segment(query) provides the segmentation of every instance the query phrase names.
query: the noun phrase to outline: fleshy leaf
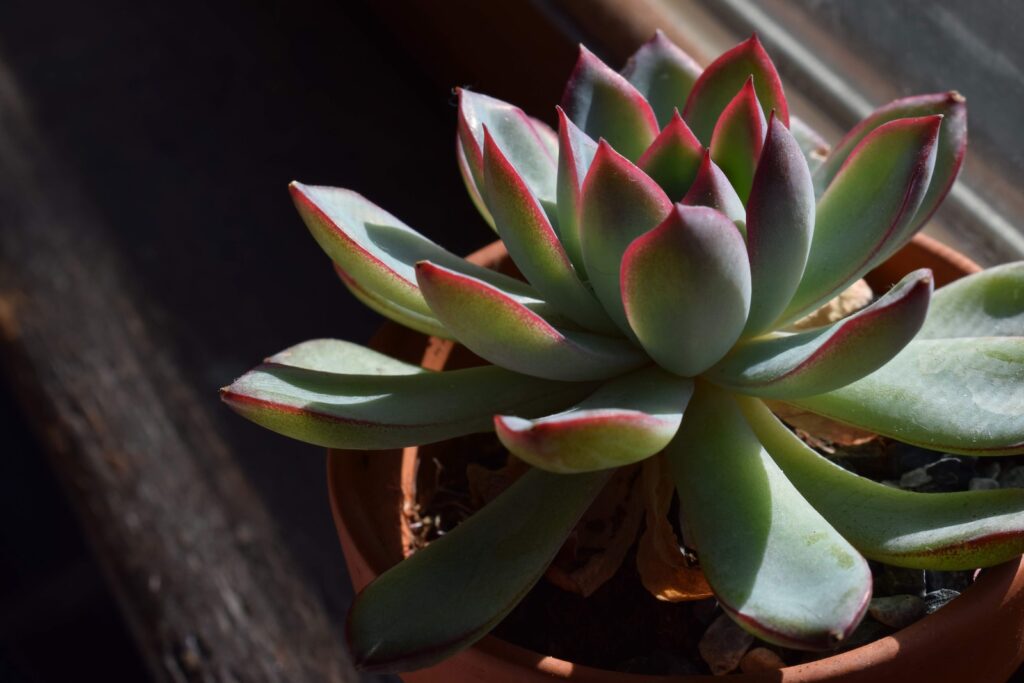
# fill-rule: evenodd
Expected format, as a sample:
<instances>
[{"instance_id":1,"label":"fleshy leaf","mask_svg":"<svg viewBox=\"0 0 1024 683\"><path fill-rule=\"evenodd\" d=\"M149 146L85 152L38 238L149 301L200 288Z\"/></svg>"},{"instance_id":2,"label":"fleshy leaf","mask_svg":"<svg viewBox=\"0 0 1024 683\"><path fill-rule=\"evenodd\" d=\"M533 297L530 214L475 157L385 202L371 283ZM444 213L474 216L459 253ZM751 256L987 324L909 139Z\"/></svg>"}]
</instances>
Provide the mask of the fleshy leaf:
<instances>
[{"instance_id":1,"label":"fleshy leaf","mask_svg":"<svg viewBox=\"0 0 1024 683\"><path fill-rule=\"evenodd\" d=\"M661 30L657 30L652 38L645 43L631 56L622 70L622 74L649 102L661 127L668 125L676 109L682 109L689 93L702 71L698 63L690 56L664 35Z\"/></svg>"},{"instance_id":2,"label":"fleshy leaf","mask_svg":"<svg viewBox=\"0 0 1024 683\"><path fill-rule=\"evenodd\" d=\"M1024 453L1024 338L1016 337L968 338L914 340L888 364L857 382L831 392L789 402L838 421L932 450L970 455L995 455Z\"/></svg>"},{"instance_id":3,"label":"fleshy leaf","mask_svg":"<svg viewBox=\"0 0 1024 683\"><path fill-rule=\"evenodd\" d=\"M579 404L557 414L533 420L507 416L495 416L495 428L499 439L515 455L536 467L554 472L570 473L610 468L630 464L654 455L667 445L677 431L693 388L692 380L677 377L657 368L648 368L611 380Z\"/></svg>"},{"instance_id":4,"label":"fleshy leaf","mask_svg":"<svg viewBox=\"0 0 1024 683\"><path fill-rule=\"evenodd\" d=\"M463 89L457 89L459 101L459 122L458 137L471 177L478 194L484 196L482 189L484 184L483 165L484 127L486 127L512 165L525 182L551 219L556 220L556 193L557 163L554 146L555 134L543 122L528 116L519 108L498 99Z\"/></svg>"},{"instance_id":5,"label":"fleshy leaf","mask_svg":"<svg viewBox=\"0 0 1024 683\"><path fill-rule=\"evenodd\" d=\"M361 287L340 268L335 263L335 271L348 290L363 304L380 314L411 329L444 339L451 339L451 335L433 315L424 314L411 310Z\"/></svg>"},{"instance_id":6,"label":"fleshy leaf","mask_svg":"<svg viewBox=\"0 0 1024 683\"><path fill-rule=\"evenodd\" d=\"M790 121L790 130L797 141L804 156L809 168L813 174L820 168L829 154L831 148L825 139L814 129L800 118L794 115Z\"/></svg>"},{"instance_id":7,"label":"fleshy leaf","mask_svg":"<svg viewBox=\"0 0 1024 683\"><path fill-rule=\"evenodd\" d=\"M788 106L778 74L758 38L754 36L721 55L706 68L694 85L688 97L683 116L696 136L702 141L709 142L718 119L727 106L748 79L752 76L757 96L766 117L774 110L777 116L785 125L789 125Z\"/></svg>"},{"instance_id":8,"label":"fleshy leaf","mask_svg":"<svg viewBox=\"0 0 1024 683\"><path fill-rule=\"evenodd\" d=\"M925 323L916 339L930 339L968 337L1011 336L1024 337L1024 262L1016 262L995 267L970 275L937 290L933 297Z\"/></svg>"},{"instance_id":9,"label":"fleshy leaf","mask_svg":"<svg viewBox=\"0 0 1024 683\"><path fill-rule=\"evenodd\" d=\"M680 201L695 180L704 155L704 149L676 110L672 117L655 140L639 159L637 165L661 186L671 200Z\"/></svg>"},{"instance_id":10,"label":"fleshy leaf","mask_svg":"<svg viewBox=\"0 0 1024 683\"><path fill-rule=\"evenodd\" d=\"M864 614L871 592L871 575L865 560L798 492L760 444L730 395L700 382L689 405L681 429L667 450L679 494L682 522L686 537L695 547L704 573L724 610L745 629L770 642L798 649L823 649L835 646L850 635Z\"/></svg>"},{"instance_id":11,"label":"fleshy leaf","mask_svg":"<svg viewBox=\"0 0 1024 683\"><path fill-rule=\"evenodd\" d=\"M662 222L672 209L672 203L658 185L642 171L602 140L583 185L580 218L580 227L583 256L592 287L607 312L624 333L633 334L626 319L620 292L620 269L623 253L634 239Z\"/></svg>"},{"instance_id":12,"label":"fleshy leaf","mask_svg":"<svg viewBox=\"0 0 1024 683\"><path fill-rule=\"evenodd\" d=\"M755 93L752 75L724 109L715 126L710 143L711 156L729 179L741 201L745 202L749 196L755 169L763 146L767 128L766 118Z\"/></svg>"},{"instance_id":13,"label":"fleshy leaf","mask_svg":"<svg viewBox=\"0 0 1024 683\"><path fill-rule=\"evenodd\" d=\"M486 206L471 169L461 140L458 135L456 138L456 157L459 170L467 190L474 205L489 226L494 229L494 220Z\"/></svg>"},{"instance_id":14,"label":"fleshy leaf","mask_svg":"<svg viewBox=\"0 0 1024 683\"><path fill-rule=\"evenodd\" d=\"M462 273L481 279L517 298L537 298L537 293L525 283L468 262L427 239L392 215L356 193L346 189L309 185L293 182L289 187L295 204L303 220L320 246L354 285L382 303L388 303L423 316L433 316L415 281L415 263L421 260L430 260Z\"/></svg>"},{"instance_id":15,"label":"fleshy leaf","mask_svg":"<svg viewBox=\"0 0 1024 683\"><path fill-rule=\"evenodd\" d=\"M906 243L913 235L913 218L927 190L933 168L941 116L894 120L877 128L860 143L818 202L815 226L809 257L802 280L780 323L795 320L826 302Z\"/></svg>"},{"instance_id":16,"label":"fleshy leaf","mask_svg":"<svg viewBox=\"0 0 1024 683\"><path fill-rule=\"evenodd\" d=\"M760 441L796 488L845 538L867 557L893 565L941 570L964 570L990 566L1013 558L1024 552L1024 489L957 492L951 493L920 493L896 489L849 472L816 453L785 427L761 402L754 399L739 398L740 406Z\"/></svg>"},{"instance_id":17,"label":"fleshy leaf","mask_svg":"<svg viewBox=\"0 0 1024 683\"><path fill-rule=\"evenodd\" d=\"M568 119L561 107L557 107L559 122L559 159L557 187L558 209L558 232L560 240L574 265L581 276L586 277L586 273L581 244L579 220L583 183L597 150L598 144Z\"/></svg>"},{"instance_id":18,"label":"fleshy leaf","mask_svg":"<svg viewBox=\"0 0 1024 683\"><path fill-rule=\"evenodd\" d=\"M608 472L558 475L534 469L526 473L507 490L465 522L380 576L358 595L348 618L347 636L356 666L364 671L409 671L436 663L481 639L520 601L543 574L575 524L608 479Z\"/></svg>"},{"instance_id":19,"label":"fleshy leaf","mask_svg":"<svg viewBox=\"0 0 1024 683\"><path fill-rule=\"evenodd\" d=\"M329 347L291 349L248 372L220 392L224 401L239 414L271 430L308 443L332 448L379 449L416 445L491 430L493 413L500 412L534 417L567 407L588 393L588 384L556 382L523 375L492 366L444 372L426 372L352 344L335 343Z\"/></svg>"},{"instance_id":20,"label":"fleshy leaf","mask_svg":"<svg viewBox=\"0 0 1024 683\"><path fill-rule=\"evenodd\" d=\"M530 283L566 317L585 327L610 333L617 330L598 302L578 277L572 264L544 211L525 183L498 147L485 126L484 162L484 188L487 205L495 221L497 231L516 265Z\"/></svg>"},{"instance_id":21,"label":"fleshy leaf","mask_svg":"<svg viewBox=\"0 0 1024 683\"><path fill-rule=\"evenodd\" d=\"M935 166L927 193L913 220L913 230L922 227L941 203L955 180L961 166L967 145L967 111L965 98L956 91L916 96L896 100L878 109L862 121L847 134L815 174L816 185L821 188L827 187L858 144L869 134L884 123L901 118L942 115L943 119L938 140Z\"/></svg>"},{"instance_id":22,"label":"fleshy leaf","mask_svg":"<svg viewBox=\"0 0 1024 683\"><path fill-rule=\"evenodd\" d=\"M739 337L745 323L750 301L750 271L742 235L725 215L706 207L689 207L678 204L660 225L636 239L627 250L622 260L621 295L629 323L647 352L663 367L682 376L695 376L710 367L728 351Z\"/></svg>"},{"instance_id":23,"label":"fleshy leaf","mask_svg":"<svg viewBox=\"0 0 1024 683\"><path fill-rule=\"evenodd\" d=\"M682 200L683 204L689 206L704 206L712 208L722 213L735 223L745 235L746 208L722 170L717 166L711 158L710 151L706 150L693 183Z\"/></svg>"},{"instance_id":24,"label":"fleshy leaf","mask_svg":"<svg viewBox=\"0 0 1024 683\"><path fill-rule=\"evenodd\" d=\"M855 381L882 367L912 340L924 322L933 285L931 270L923 269L910 273L887 293L862 310L827 327L796 333L757 338L742 342L706 376L718 384L750 395L787 399L827 392Z\"/></svg>"},{"instance_id":25,"label":"fleshy leaf","mask_svg":"<svg viewBox=\"0 0 1024 683\"><path fill-rule=\"evenodd\" d=\"M578 60L566 86L561 105L567 116L593 139L604 138L617 150L631 160L636 160L657 136L659 129L654 113L648 103L632 84L601 61L598 57L581 45Z\"/></svg>"},{"instance_id":26,"label":"fleshy leaf","mask_svg":"<svg viewBox=\"0 0 1024 683\"><path fill-rule=\"evenodd\" d=\"M521 373L552 379L575 381L608 378L643 365L648 359L624 339L607 337L585 332L558 329L542 317L519 302L484 282L429 262L422 262L417 265L417 278L424 295L435 315L460 342L475 353L495 364Z\"/></svg>"},{"instance_id":27,"label":"fleshy leaf","mask_svg":"<svg viewBox=\"0 0 1024 683\"><path fill-rule=\"evenodd\" d=\"M747 205L747 249L750 262L752 289L750 311L744 333L748 335L762 333L782 313L798 286L808 255L814 226L815 210L814 193L809 169L796 140L787 128L773 116L770 120L764 146L760 156Z\"/></svg>"}]
</instances>

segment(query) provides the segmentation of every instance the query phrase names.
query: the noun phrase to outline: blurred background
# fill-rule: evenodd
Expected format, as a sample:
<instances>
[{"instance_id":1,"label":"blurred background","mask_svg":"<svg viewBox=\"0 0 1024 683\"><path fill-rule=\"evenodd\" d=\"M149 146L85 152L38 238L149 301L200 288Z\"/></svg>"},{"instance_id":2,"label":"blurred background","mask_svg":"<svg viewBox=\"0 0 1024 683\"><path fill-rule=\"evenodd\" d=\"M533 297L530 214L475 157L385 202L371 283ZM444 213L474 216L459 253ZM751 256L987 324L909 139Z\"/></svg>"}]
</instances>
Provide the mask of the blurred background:
<instances>
[{"instance_id":1,"label":"blurred background","mask_svg":"<svg viewBox=\"0 0 1024 683\"><path fill-rule=\"evenodd\" d=\"M861 0L603 0L385 1L95 0L91 3L4 1L0 9L0 423L5 443L0 461L0 681L57 681L84 674L110 681L356 681L339 634L352 593L327 505L323 454L238 420L219 404L216 390L265 356L309 337L335 337L365 342L381 320L347 294L291 207L285 185L292 179L354 188L454 252L467 252L494 239L466 197L454 160L455 114L451 87L463 84L522 106L550 122L581 40L615 68L659 27L703 62L757 30L779 67L794 110L832 141L874 107L904 94L957 89L970 101L971 148L959 185L929 230L987 264L1024 257L1024 128L1024 4L1010 0Z\"/></svg>"}]
</instances>

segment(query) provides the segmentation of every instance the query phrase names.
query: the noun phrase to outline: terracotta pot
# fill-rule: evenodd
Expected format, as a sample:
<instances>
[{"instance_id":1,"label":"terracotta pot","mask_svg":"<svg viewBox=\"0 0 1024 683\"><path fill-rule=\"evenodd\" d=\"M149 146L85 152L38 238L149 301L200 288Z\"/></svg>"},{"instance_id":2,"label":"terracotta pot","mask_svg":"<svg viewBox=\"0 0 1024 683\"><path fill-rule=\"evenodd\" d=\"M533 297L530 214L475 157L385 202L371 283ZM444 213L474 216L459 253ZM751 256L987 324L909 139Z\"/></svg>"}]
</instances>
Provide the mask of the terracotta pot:
<instances>
[{"instance_id":1,"label":"terracotta pot","mask_svg":"<svg viewBox=\"0 0 1024 683\"><path fill-rule=\"evenodd\" d=\"M1024 659L1024 563L1019 559L985 571L966 592L943 609L894 634L843 654L769 673L736 675L729 679L743 682L760 681L910 682L1003 683ZM403 490L414 490L419 448L390 451L330 451L328 459L328 485L333 514L353 581L358 591L403 557L402 517ZM561 679L590 683L663 683L708 680L710 676L647 676L600 670L549 657L488 636L469 649L429 669L403 674L403 680L412 683L538 683ZM971 260L932 239L920 235L867 278L876 291L882 291L909 271L921 267L931 267L938 286L980 269ZM397 358L439 369L447 363L452 344L427 337L388 323L370 345ZM497 242L471 255L471 261L497 268L508 258L502 245Z\"/></svg>"}]
</instances>

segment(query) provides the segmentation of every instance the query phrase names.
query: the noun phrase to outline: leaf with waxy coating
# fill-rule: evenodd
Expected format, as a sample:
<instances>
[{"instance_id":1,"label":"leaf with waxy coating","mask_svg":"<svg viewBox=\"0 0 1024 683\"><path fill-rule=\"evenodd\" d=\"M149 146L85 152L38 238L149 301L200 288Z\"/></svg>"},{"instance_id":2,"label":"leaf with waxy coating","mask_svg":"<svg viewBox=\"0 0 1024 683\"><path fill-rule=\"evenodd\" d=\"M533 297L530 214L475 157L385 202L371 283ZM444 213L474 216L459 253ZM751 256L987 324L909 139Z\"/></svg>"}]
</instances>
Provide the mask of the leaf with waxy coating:
<instances>
[{"instance_id":1,"label":"leaf with waxy coating","mask_svg":"<svg viewBox=\"0 0 1024 683\"><path fill-rule=\"evenodd\" d=\"M571 122L560 107L556 107L559 120L559 146L557 190L558 206L558 235L568 255L581 276L586 277L585 265L582 252L579 223L579 216L582 193L582 186L598 148L597 143Z\"/></svg>"},{"instance_id":2,"label":"leaf with waxy coating","mask_svg":"<svg viewBox=\"0 0 1024 683\"><path fill-rule=\"evenodd\" d=\"M381 360L379 354L356 345L336 346L329 348L291 350L283 353L283 362L269 362L252 369L220 392L223 400L239 414L271 430L305 442L333 448L382 449L430 443L466 434L490 431L494 412L506 412L533 417L565 408L589 393L588 384L556 382L523 375L493 366L443 372L426 372L391 359Z\"/></svg>"},{"instance_id":3,"label":"leaf with waxy coating","mask_svg":"<svg viewBox=\"0 0 1024 683\"><path fill-rule=\"evenodd\" d=\"M831 149L826 140L812 127L797 116L791 116L790 125L790 131L798 143L812 174L823 164Z\"/></svg>"},{"instance_id":4,"label":"leaf with waxy coating","mask_svg":"<svg viewBox=\"0 0 1024 683\"><path fill-rule=\"evenodd\" d=\"M912 340L924 322L933 285L931 270L922 269L909 274L888 292L866 308L827 327L789 334L751 339L737 345L707 376L709 380L742 393L770 398L789 399L827 392L858 380L886 364Z\"/></svg>"},{"instance_id":5,"label":"leaf with waxy coating","mask_svg":"<svg viewBox=\"0 0 1024 683\"><path fill-rule=\"evenodd\" d=\"M815 202L810 172L795 138L779 120L772 116L768 125L768 131L753 180L751 193L747 202L746 234L751 273L752 290L750 310L744 333L750 335L764 332L785 309L798 285L808 256L814 226Z\"/></svg>"},{"instance_id":6,"label":"leaf with waxy coating","mask_svg":"<svg viewBox=\"0 0 1024 683\"><path fill-rule=\"evenodd\" d=\"M779 75L756 35L719 56L707 67L696 82L688 97L683 116L700 141L709 142L718 119L729 103L749 78L753 77L756 94L766 116L774 110L781 121L788 126L789 118L788 107Z\"/></svg>"},{"instance_id":7,"label":"leaf with waxy coating","mask_svg":"<svg viewBox=\"0 0 1024 683\"><path fill-rule=\"evenodd\" d=\"M871 573L864 559L798 492L760 444L731 396L705 383L698 383L677 436L666 450L678 489L684 535L696 548L704 574L723 608L743 627L769 642L800 649L826 649L848 638L863 616L871 593Z\"/></svg>"},{"instance_id":8,"label":"leaf with waxy coating","mask_svg":"<svg viewBox=\"0 0 1024 683\"><path fill-rule=\"evenodd\" d=\"M534 469L525 474L500 496L451 531L380 576L357 596L347 623L347 636L356 666L365 671L407 671L429 666L467 647L483 637L515 607L544 572L579 519L606 482L609 472L561 475Z\"/></svg>"},{"instance_id":9,"label":"leaf with waxy coating","mask_svg":"<svg viewBox=\"0 0 1024 683\"><path fill-rule=\"evenodd\" d=\"M893 565L938 570L964 570L990 566L1013 558L1024 552L1024 489L997 490L944 493L921 493L896 489L849 472L818 454L791 432L759 400L741 397L737 399L751 427L765 448L798 490L845 538L867 557Z\"/></svg>"},{"instance_id":10,"label":"leaf with waxy coating","mask_svg":"<svg viewBox=\"0 0 1024 683\"><path fill-rule=\"evenodd\" d=\"M671 200L680 201L694 181L704 156L704 149L676 110L671 119L651 145L638 160L637 165L659 184Z\"/></svg>"},{"instance_id":11,"label":"leaf with waxy coating","mask_svg":"<svg viewBox=\"0 0 1024 683\"><path fill-rule=\"evenodd\" d=\"M828 393L789 401L805 409L841 422L932 450L971 455L995 455L1024 453L1024 337L984 337L979 338L931 339L914 340L888 364L857 382Z\"/></svg>"},{"instance_id":12,"label":"leaf with waxy coating","mask_svg":"<svg viewBox=\"0 0 1024 683\"><path fill-rule=\"evenodd\" d=\"M428 315L417 312L404 307L361 287L353 280L335 263L335 271L348 290L362 303L371 309L395 322L417 331L444 339L452 339L451 335L433 315Z\"/></svg>"},{"instance_id":13,"label":"leaf with waxy coating","mask_svg":"<svg viewBox=\"0 0 1024 683\"><path fill-rule=\"evenodd\" d=\"M634 239L662 222L671 210L672 204L661 188L641 170L602 141L583 184L580 217L580 232L583 256L591 283L598 298L614 322L628 335L634 335L626 319L620 292L620 269L623 253Z\"/></svg>"},{"instance_id":14,"label":"leaf with waxy coating","mask_svg":"<svg viewBox=\"0 0 1024 683\"><path fill-rule=\"evenodd\" d=\"M578 277L572 264L542 208L525 183L499 148L485 125L484 164L484 195L498 233L516 265L531 284L566 317L585 327L610 333L617 330L598 302Z\"/></svg>"},{"instance_id":15,"label":"leaf with waxy coating","mask_svg":"<svg viewBox=\"0 0 1024 683\"><path fill-rule=\"evenodd\" d=\"M710 146L711 156L727 177L741 200L745 203L749 195L754 174L764 141L767 129L766 119L756 95L752 76L724 109L713 131Z\"/></svg>"},{"instance_id":16,"label":"leaf with waxy coating","mask_svg":"<svg viewBox=\"0 0 1024 683\"><path fill-rule=\"evenodd\" d=\"M693 389L693 382L652 366L609 381L579 404L560 413L532 420L507 416L495 416L495 429L500 440L512 453L534 466L553 472L569 473L611 468L630 464L654 455L667 445L676 432Z\"/></svg>"},{"instance_id":17,"label":"leaf with waxy coating","mask_svg":"<svg viewBox=\"0 0 1024 683\"><path fill-rule=\"evenodd\" d=\"M657 136L659 127L653 111L642 95L622 76L610 68L591 52L581 45L578 60L566 86L561 105L567 116L593 139L604 138L618 151L631 160L636 160Z\"/></svg>"},{"instance_id":18,"label":"leaf with waxy coating","mask_svg":"<svg viewBox=\"0 0 1024 683\"><path fill-rule=\"evenodd\" d=\"M350 281L379 305L374 308L384 313L390 305L430 319L433 315L423 298L415 279L415 262L428 259L454 270L479 278L519 299L536 301L537 293L525 283L468 262L440 247L357 193L341 188L311 186L293 182L290 186L291 194L303 220L320 246Z\"/></svg>"},{"instance_id":19,"label":"leaf with waxy coating","mask_svg":"<svg viewBox=\"0 0 1024 683\"><path fill-rule=\"evenodd\" d=\"M458 167L466 188L474 205L485 221L493 230L494 226L494 221L487 208L472 172L461 140L457 134L456 141L456 157Z\"/></svg>"},{"instance_id":20,"label":"leaf with waxy coating","mask_svg":"<svg viewBox=\"0 0 1024 683\"><path fill-rule=\"evenodd\" d=\"M470 174L467 185L471 180L479 195L483 197L484 174L483 167L484 128L486 127L510 162L552 219L557 221L556 208L557 149L555 134L546 124L525 114L521 109L498 99L460 88L456 90L459 100L458 140Z\"/></svg>"},{"instance_id":21,"label":"leaf with waxy coating","mask_svg":"<svg viewBox=\"0 0 1024 683\"><path fill-rule=\"evenodd\" d=\"M914 229L921 228L941 203L955 180L961 166L967 145L967 111L965 98L956 91L914 96L896 100L878 109L862 121L847 134L815 174L815 181L818 188L823 189L830 183L860 141L882 124L901 118L942 115L943 119L939 135L935 165L927 193L913 220Z\"/></svg>"},{"instance_id":22,"label":"leaf with waxy coating","mask_svg":"<svg viewBox=\"0 0 1024 683\"><path fill-rule=\"evenodd\" d=\"M326 338L305 341L283 350L265 359L266 363L326 372L353 375L411 375L428 373L429 371L419 366L401 361L369 348L349 341Z\"/></svg>"},{"instance_id":23,"label":"leaf with waxy coating","mask_svg":"<svg viewBox=\"0 0 1024 683\"><path fill-rule=\"evenodd\" d=\"M706 149L696 176L681 203L688 206L704 206L712 208L722 213L735 223L740 230L745 234L746 210L742 202L726 176L711 158L710 152Z\"/></svg>"},{"instance_id":24,"label":"leaf with waxy coating","mask_svg":"<svg viewBox=\"0 0 1024 683\"><path fill-rule=\"evenodd\" d=\"M708 207L689 207L678 204L660 225L639 237L630 245L622 259L621 296L630 325L647 352L663 367L682 376L696 376L717 362L738 339L745 323L750 301L750 272L742 236L734 224L724 215Z\"/></svg>"},{"instance_id":25,"label":"leaf with waxy coating","mask_svg":"<svg viewBox=\"0 0 1024 683\"><path fill-rule=\"evenodd\" d=\"M649 360L626 340L584 332L559 329L524 305L484 282L428 262L420 262L416 270L419 284L433 312L458 341L480 356L502 367L529 375L568 381L578 381L609 378L642 365Z\"/></svg>"},{"instance_id":26,"label":"leaf with waxy coating","mask_svg":"<svg viewBox=\"0 0 1024 683\"><path fill-rule=\"evenodd\" d=\"M926 320L916 339L931 339L965 337L1010 336L1024 337L1024 262L1015 262L994 267L965 277L937 290L932 300Z\"/></svg>"},{"instance_id":27,"label":"leaf with waxy coating","mask_svg":"<svg viewBox=\"0 0 1024 683\"><path fill-rule=\"evenodd\" d=\"M901 119L882 125L862 140L818 202L810 252L802 280L780 323L790 322L813 310L840 292L910 239L913 234L913 218L927 190L933 169L941 116L930 116L911 119Z\"/></svg>"},{"instance_id":28,"label":"leaf with waxy coating","mask_svg":"<svg viewBox=\"0 0 1024 683\"><path fill-rule=\"evenodd\" d=\"M622 70L622 74L649 102L661 127L668 125L676 109L683 109L689 92L703 70L696 61L663 34L662 30L657 30L652 38L645 43L631 56Z\"/></svg>"}]
</instances>

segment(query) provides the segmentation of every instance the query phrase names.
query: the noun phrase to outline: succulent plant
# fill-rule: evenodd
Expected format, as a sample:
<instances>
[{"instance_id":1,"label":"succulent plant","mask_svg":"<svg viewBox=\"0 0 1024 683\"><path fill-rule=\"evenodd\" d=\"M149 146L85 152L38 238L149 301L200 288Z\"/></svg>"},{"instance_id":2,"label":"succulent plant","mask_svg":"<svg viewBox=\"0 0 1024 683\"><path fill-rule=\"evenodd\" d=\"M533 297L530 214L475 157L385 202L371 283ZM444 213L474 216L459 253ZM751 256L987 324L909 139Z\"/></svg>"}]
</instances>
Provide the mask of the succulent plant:
<instances>
[{"instance_id":1,"label":"succulent plant","mask_svg":"<svg viewBox=\"0 0 1024 683\"><path fill-rule=\"evenodd\" d=\"M523 280L479 267L443 249L354 191L292 183L297 210L351 292L374 310L415 330L461 343L491 365L441 372L427 371L342 340L313 340L273 356L223 390L223 400L249 420L311 444L342 449L390 449L494 430L506 448L533 468L460 526L382 575L359 595L349 617L348 636L357 664L371 670L409 670L434 663L480 639L512 609L542 574L613 469L666 453L680 502L681 528L722 608L745 628L773 644L823 650L847 638L864 614L873 586L866 558L909 568L964 569L994 565L1024 552L1024 489L921 494L895 489L846 471L812 450L769 410L766 398L926 449L976 456L1024 453L1024 264L1008 264L964 278L935 292L930 270L913 271L866 307L835 322L799 331L792 327L899 250L932 215L958 174L967 141L965 100L955 92L899 99L868 116L832 150L790 113L778 74L756 36L725 53L704 70L659 32L617 73L583 47L559 108L557 132L507 102L459 89L457 159L473 202L503 241Z\"/></svg>"}]
</instances>

